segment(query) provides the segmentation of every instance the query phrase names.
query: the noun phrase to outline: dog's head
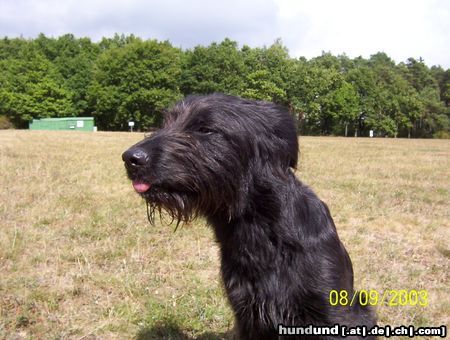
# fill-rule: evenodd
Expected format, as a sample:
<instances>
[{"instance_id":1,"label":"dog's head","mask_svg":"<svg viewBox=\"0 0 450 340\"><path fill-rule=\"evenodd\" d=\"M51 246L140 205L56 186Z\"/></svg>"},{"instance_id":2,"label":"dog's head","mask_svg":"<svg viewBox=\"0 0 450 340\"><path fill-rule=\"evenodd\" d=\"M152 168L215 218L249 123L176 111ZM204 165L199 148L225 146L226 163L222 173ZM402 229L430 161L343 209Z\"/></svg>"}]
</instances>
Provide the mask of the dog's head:
<instances>
[{"instance_id":1,"label":"dog's head","mask_svg":"<svg viewBox=\"0 0 450 340\"><path fill-rule=\"evenodd\" d=\"M210 216L217 214L222 214L230 219L242 212L248 194L256 177L273 176L283 178L290 167L296 167L298 154L298 143L294 121L287 111L271 103L246 100L235 97L215 94L206 96L191 96L179 102L166 114L163 128L124 152L122 156L128 176L132 180L134 189L146 199L152 217L155 210L166 209L176 221L187 221L200 214Z\"/></svg>"}]
</instances>

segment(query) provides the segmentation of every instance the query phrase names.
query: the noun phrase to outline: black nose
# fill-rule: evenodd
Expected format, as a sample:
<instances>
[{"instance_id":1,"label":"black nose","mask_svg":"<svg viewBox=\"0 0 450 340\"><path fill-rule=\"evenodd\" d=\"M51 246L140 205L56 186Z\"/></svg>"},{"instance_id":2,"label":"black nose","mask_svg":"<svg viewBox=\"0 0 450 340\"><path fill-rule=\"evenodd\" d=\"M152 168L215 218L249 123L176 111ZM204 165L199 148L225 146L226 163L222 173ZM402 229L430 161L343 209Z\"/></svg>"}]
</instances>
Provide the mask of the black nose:
<instances>
[{"instance_id":1,"label":"black nose","mask_svg":"<svg viewBox=\"0 0 450 340\"><path fill-rule=\"evenodd\" d=\"M132 167L138 167L143 166L147 163L149 159L149 155L148 154L144 149L140 148L130 148L122 154L122 158L126 165Z\"/></svg>"}]
</instances>

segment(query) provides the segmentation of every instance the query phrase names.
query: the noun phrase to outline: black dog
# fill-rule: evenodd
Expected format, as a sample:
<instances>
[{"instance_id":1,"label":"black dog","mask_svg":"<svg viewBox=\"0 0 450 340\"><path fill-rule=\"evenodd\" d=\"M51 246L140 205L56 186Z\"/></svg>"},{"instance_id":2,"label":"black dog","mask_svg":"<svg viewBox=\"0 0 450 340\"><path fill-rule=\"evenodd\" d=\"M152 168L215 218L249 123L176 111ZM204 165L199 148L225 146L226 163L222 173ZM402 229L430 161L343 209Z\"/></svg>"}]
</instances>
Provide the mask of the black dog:
<instances>
[{"instance_id":1,"label":"black dog","mask_svg":"<svg viewBox=\"0 0 450 340\"><path fill-rule=\"evenodd\" d=\"M179 103L166 115L163 129L133 146L122 155L128 174L134 187L147 201L151 218L157 210L165 209L177 222L190 220L199 214L205 216L214 230L221 253L221 271L225 289L235 315L238 335L243 339L277 339L279 325L302 326L313 325L324 326L345 325L349 327L364 325L370 328L375 324L375 318L369 309L360 305L358 293L352 305L331 306L330 301L330 290L345 291L350 300L354 295L352 263L337 234L334 223L327 207L311 190L297 179L291 169L296 167L298 155L298 141L294 121L286 110L271 103L251 101L229 96L216 95L189 97ZM324 340L334 336L317 336Z\"/></svg>"}]
</instances>

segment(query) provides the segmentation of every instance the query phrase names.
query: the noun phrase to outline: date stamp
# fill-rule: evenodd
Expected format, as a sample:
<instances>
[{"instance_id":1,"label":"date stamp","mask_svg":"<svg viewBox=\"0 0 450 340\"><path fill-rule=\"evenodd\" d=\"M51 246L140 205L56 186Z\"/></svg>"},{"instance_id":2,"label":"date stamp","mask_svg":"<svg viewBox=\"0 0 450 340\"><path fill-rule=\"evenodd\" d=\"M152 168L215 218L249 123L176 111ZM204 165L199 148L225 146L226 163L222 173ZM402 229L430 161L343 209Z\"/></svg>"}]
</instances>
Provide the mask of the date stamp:
<instances>
[{"instance_id":1,"label":"date stamp","mask_svg":"<svg viewBox=\"0 0 450 340\"><path fill-rule=\"evenodd\" d=\"M423 307L428 306L428 294L427 290L401 290L389 289L379 293L377 290L364 290L356 291L350 294L345 290L331 290L329 294L329 301L331 306L352 306L356 304L364 306L377 306L386 305L391 307L400 306L421 306Z\"/></svg>"}]
</instances>

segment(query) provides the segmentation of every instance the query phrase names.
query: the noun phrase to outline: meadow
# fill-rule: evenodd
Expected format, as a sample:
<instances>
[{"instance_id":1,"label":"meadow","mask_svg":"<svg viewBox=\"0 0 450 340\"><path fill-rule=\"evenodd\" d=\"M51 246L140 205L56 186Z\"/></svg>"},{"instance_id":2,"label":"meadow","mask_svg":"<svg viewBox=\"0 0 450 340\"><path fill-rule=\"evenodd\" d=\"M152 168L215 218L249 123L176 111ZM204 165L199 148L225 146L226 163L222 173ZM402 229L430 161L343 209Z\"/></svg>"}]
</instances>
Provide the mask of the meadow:
<instances>
[{"instance_id":1,"label":"meadow","mask_svg":"<svg viewBox=\"0 0 450 340\"><path fill-rule=\"evenodd\" d=\"M192 338L211 339L230 338L234 320L223 293L219 275L218 250L211 231L202 218L178 228L158 219L155 227L148 224L145 203L133 190L124 170L121 154L127 147L143 138L141 133L91 133L0 130L0 339L181 339ZM388 291L427 291L426 304L379 302L376 308L380 325L438 326L450 324L449 274L450 270L450 140L436 140L300 137L300 163L296 176L312 187L329 206L340 236L353 261L356 289L383 292Z\"/></svg>"}]
</instances>

